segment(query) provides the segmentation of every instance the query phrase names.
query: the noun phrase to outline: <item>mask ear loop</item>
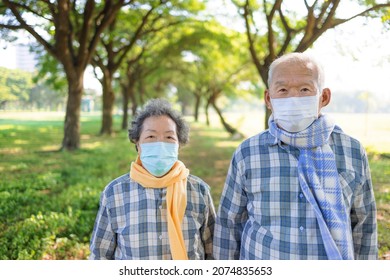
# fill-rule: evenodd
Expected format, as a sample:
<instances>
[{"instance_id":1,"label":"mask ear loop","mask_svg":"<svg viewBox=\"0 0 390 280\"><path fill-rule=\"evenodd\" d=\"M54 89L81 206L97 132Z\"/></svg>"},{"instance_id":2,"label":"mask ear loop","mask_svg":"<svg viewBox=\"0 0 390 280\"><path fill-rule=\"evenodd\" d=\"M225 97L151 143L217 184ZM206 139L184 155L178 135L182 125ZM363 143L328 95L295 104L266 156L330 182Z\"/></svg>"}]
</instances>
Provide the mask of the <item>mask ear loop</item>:
<instances>
[{"instance_id":1,"label":"mask ear loop","mask_svg":"<svg viewBox=\"0 0 390 280\"><path fill-rule=\"evenodd\" d=\"M322 102L321 98L322 96L322 91L320 90L319 89L317 94L316 94L318 97L317 103L317 107L318 117L322 116L321 115L320 108L320 102Z\"/></svg>"}]
</instances>

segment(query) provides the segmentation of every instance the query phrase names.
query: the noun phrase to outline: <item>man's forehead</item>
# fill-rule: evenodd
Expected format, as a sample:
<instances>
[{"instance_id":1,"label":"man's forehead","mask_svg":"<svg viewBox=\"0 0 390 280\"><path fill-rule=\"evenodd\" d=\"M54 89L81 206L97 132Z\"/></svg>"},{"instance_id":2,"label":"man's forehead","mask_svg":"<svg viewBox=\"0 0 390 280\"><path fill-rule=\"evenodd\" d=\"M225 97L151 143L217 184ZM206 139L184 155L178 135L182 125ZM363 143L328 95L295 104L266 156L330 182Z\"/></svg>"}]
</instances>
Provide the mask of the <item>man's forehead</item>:
<instances>
[{"instance_id":1,"label":"man's forehead","mask_svg":"<svg viewBox=\"0 0 390 280\"><path fill-rule=\"evenodd\" d=\"M318 74L318 72L316 66L312 63L306 63L308 62L303 63L283 62L275 67L273 75L275 79L277 77L281 79L281 77L288 75L289 76L307 76L307 78L311 79L315 78Z\"/></svg>"}]
</instances>

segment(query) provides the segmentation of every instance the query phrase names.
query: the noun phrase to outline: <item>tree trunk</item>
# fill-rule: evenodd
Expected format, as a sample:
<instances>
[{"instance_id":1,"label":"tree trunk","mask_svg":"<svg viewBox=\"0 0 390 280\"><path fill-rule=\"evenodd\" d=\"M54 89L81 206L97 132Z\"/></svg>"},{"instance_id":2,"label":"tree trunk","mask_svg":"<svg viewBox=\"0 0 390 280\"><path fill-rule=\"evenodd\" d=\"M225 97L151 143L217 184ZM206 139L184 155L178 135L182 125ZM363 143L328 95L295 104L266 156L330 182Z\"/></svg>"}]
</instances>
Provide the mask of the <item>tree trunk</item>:
<instances>
[{"instance_id":1,"label":"tree trunk","mask_svg":"<svg viewBox=\"0 0 390 280\"><path fill-rule=\"evenodd\" d=\"M112 116L115 98L114 92L112 88L112 78L110 74L108 74L103 76L103 102L102 107L103 105L102 120L102 126L100 132L101 135L110 135L112 134L113 118Z\"/></svg>"},{"instance_id":2,"label":"tree trunk","mask_svg":"<svg viewBox=\"0 0 390 280\"><path fill-rule=\"evenodd\" d=\"M124 130L126 130L128 127L128 107L129 97L128 90L128 86L123 86L122 89L123 105L122 103L123 112L121 129Z\"/></svg>"},{"instance_id":3,"label":"tree trunk","mask_svg":"<svg viewBox=\"0 0 390 280\"><path fill-rule=\"evenodd\" d=\"M132 114L133 118L135 116L137 112L138 104L136 100L134 94L131 99L132 99Z\"/></svg>"},{"instance_id":4,"label":"tree trunk","mask_svg":"<svg viewBox=\"0 0 390 280\"><path fill-rule=\"evenodd\" d=\"M264 122L265 120L264 127L266 129L268 129L268 121L271 114L272 113L270 109L268 109L268 108L265 104L265 118Z\"/></svg>"},{"instance_id":5,"label":"tree trunk","mask_svg":"<svg viewBox=\"0 0 390 280\"><path fill-rule=\"evenodd\" d=\"M236 134L237 132L237 130L228 124L225 120L223 116L221 111L220 110L217 106L215 102L216 101L212 101L211 103L213 107L217 113L223 126L226 131L232 135Z\"/></svg>"},{"instance_id":6,"label":"tree trunk","mask_svg":"<svg viewBox=\"0 0 390 280\"><path fill-rule=\"evenodd\" d=\"M145 102L144 98L146 90L145 87L143 79L142 79L138 81L138 86L139 100L141 105L144 104L145 104ZM133 101L137 101L135 99L135 93L134 95L134 99L132 98ZM133 110L134 109L136 109L136 107L134 108L134 104L133 106ZM137 111L133 111L134 115L136 112Z\"/></svg>"},{"instance_id":7,"label":"tree trunk","mask_svg":"<svg viewBox=\"0 0 390 280\"><path fill-rule=\"evenodd\" d=\"M124 86L123 99L123 108L124 112L122 122L122 129L124 130L128 129L129 124L128 107L129 100L131 100L132 104L132 116L136 115L137 104L135 96L135 92L134 89L135 85L133 81L129 81L125 88Z\"/></svg>"},{"instance_id":8,"label":"tree trunk","mask_svg":"<svg viewBox=\"0 0 390 280\"><path fill-rule=\"evenodd\" d=\"M84 73L77 75L67 75L68 83L69 86L68 91L68 96L66 109L66 113L64 125L64 138L63 138L61 150L73 151L80 148L80 114L81 102L83 91L83 87Z\"/></svg>"},{"instance_id":9,"label":"tree trunk","mask_svg":"<svg viewBox=\"0 0 390 280\"><path fill-rule=\"evenodd\" d=\"M207 100L206 107L205 105L205 110L206 122L207 126L210 126L209 111L210 100Z\"/></svg>"},{"instance_id":10,"label":"tree trunk","mask_svg":"<svg viewBox=\"0 0 390 280\"><path fill-rule=\"evenodd\" d=\"M261 77L264 82L264 83L267 88L269 87L268 82L268 70L270 63L269 64L265 69L258 69L259 72ZM267 108L266 102L264 106L265 110L264 127L266 129L268 129L268 120L271 114L272 114L271 110ZM265 100L265 93L264 95L264 102Z\"/></svg>"},{"instance_id":11,"label":"tree trunk","mask_svg":"<svg viewBox=\"0 0 390 280\"><path fill-rule=\"evenodd\" d=\"M201 98L199 95L195 95L195 103L194 118L195 122L198 122L199 116L199 110Z\"/></svg>"}]
</instances>

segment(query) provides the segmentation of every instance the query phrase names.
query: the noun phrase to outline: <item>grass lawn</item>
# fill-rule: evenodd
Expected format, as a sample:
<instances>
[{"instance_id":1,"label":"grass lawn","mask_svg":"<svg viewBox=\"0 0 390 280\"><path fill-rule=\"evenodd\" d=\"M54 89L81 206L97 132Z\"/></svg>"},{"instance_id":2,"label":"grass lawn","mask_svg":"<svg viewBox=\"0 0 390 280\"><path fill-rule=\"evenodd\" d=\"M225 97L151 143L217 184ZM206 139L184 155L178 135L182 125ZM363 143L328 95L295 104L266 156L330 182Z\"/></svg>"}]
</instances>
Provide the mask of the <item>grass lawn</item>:
<instances>
[{"instance_id":1,"label":"grass lawn","mask_svg":"<svg viewBox=\"0 0 390 280\"><path fill-rule=\"evenodd\" d=\"M82 148L74 153L58 152L63 134L63 115L55 113L0 113L0 259L86 259L89 253L88 244L98 206L100 193L106 184L116 177L128 172L130 163L135 157L136 153L134 147L127 139L127 131L118 131L111 137L103 137L96 135L100 127L100 116L93 114L82 114ZM241 140L232 141L220 126L210 127L197 123L191 123L190 143L181 149L180 156L192 173L200 177L210 185L214 202L217 207L227 171L232 154ZM370 144L369 155L378 208L380 258L389 258L390 244L390 153ZM115 117L114 121L115 127L119 127L120 117ZM250 133L255 134L256 130L251 129Z\"/></svg>"}]
</instances>

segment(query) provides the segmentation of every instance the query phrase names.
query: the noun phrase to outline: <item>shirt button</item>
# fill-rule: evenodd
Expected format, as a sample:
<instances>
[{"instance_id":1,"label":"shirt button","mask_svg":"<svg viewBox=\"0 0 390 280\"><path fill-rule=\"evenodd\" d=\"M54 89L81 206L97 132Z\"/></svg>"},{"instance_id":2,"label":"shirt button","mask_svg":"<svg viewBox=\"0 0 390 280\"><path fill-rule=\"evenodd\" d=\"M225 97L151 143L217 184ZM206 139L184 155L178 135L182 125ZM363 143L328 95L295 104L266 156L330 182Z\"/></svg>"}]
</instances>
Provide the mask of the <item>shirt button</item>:
<instances>
[{"instance_id":1,"label":"shirt button","mask_svg":"<svg viewBox=\"0 0 390 280\"><path fill-rule=\"evenodd\" d=\"M162 235L159 235L159 239L162 240Z\"/></svg>"},{"instance_id":2,"label":"shirt button","mask_svg":"<svg viewBox=\"0 0 390 280\"><path fill-rule=\"evenodd\" d=\"M159 209L162 209L162 205L161 206L160 204Z\"/></svg>"},{"instance_id":3,"label":"shirt button","mask_svg":"<svg viewBox=\"0 0 390 280\"><path fill-rule=\"evenodd\" d=\"M299 196L302 200L304 196L302 193L301 194L300 192Z\"/></svg>"},{"instance_id":4,"label":"shirt button","mask_svg":"<svg viewBox=\"0 0 390 280\"><path fill-rule=\"evenodd\" d=\"M300 231L303 231L305 229L303 228L305 227L301 226L299 227Z\"/></svg>"}]
</instances>

